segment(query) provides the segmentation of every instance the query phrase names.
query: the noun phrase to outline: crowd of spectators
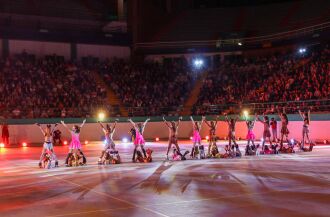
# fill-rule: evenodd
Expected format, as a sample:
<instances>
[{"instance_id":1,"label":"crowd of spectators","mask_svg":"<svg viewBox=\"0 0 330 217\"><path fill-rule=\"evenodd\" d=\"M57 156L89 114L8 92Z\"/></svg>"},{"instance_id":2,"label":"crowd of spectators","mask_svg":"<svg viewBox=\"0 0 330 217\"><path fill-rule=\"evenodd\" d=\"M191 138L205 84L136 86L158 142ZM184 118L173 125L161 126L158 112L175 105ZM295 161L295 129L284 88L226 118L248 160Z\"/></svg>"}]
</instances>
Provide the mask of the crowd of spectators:
<instances>
[{"instance_id":1,"label":"crowd of spectators","mask_svg":"<svg viewBox=\"0 0 330 217\"><path fill-rule=\"evenodd\" d=\"M330 110L330 61L329 63L330 50L327 45L320 50L316 48L310 51L306 54L285 54L273 55L269 57L263 57L247 59L248 58L232 58L224 62L222 66L215 70L210 71L207 77L203 82L199 98L194 108L194 114L209 114L223 112L238 112L236 110L249 106L254 110L261 112L276 113L279 107L287 107L292 110L296 110L296 106L305 107L314 107L315 110ZM311 101L310 103L305 101Z\"/></svg>"},{"instance_id":2,"label":"crowd of spectators","mask_svg":"<svg viewBox=\"0 0 330 217\"><path fill-rule=\"evenodd\" d=\"M97 84L94 77L89 70L84 69L78 65L71 62L66 62L63 57L52 55L37 60L33 55L24 53L0 61L0 105L1 115L8 118L38 118L61 117L88 117L92 115L94 109L102 106L106 106L106 90Z\"/></svg>"},{"instance_id":3,"label":"crowd of spectators","mask_svg":"<svg viewBox=\"0 0 330 217\"><path fill-rule=\"evenodd\" d=\"M119 59L115 59L105 62L100 65L100 70L105 80L112 88L128 109L130 116L143 116L166 115L175 115L179 113L190 90L191 90L192 78L190 68L184 58L181 58L163 63L153 62L134 63Z\"/></svg>"},{"instance_id":4,"label":"crowd of spectators","mask_svg":"<svg viewBox=\"0 0 330 217\"><path fill-rule=\"evenodd\" d=\"M194 79L191 67L184 58L164 60L163 63L147 61L137 63L120 59L113 59L88 66L66 61L61 57L53 55L38 59L31 55L24 53L0 61L0 104L1 116L8 118L40 118L63 117L92 117L101 108L110 110L110 106L107 101L107 91L105 87L97 83L94 73L99 73L106 83L112 88L129 112L130 116L178 115L183 108L184 103L192 89ZM320 111L330 111L330 50L327 44L320 49L311 49L305 54L298 55L290 53L267 56L246 58L242 57L227 57L220 67L208 71L203 83L198 100L193 109L193 114L213 114L237 112L245 108L259 112L275 113L282 107L286 107L288 112L297 111L297 106L310 108Z\"/></svg>"}]
</instances>

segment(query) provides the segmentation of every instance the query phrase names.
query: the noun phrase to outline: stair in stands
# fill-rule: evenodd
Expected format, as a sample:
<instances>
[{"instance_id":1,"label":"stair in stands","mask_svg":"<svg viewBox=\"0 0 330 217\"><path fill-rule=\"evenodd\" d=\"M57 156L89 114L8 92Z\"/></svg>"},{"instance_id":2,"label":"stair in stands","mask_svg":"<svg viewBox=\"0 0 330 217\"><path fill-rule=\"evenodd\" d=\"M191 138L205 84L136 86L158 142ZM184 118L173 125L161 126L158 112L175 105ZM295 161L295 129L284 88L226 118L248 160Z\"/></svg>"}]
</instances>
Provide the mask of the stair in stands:
<instances>
[{"instance_id":1,"label":"stair in stands","mask_svg":"<svg viewBox=\"0 0 330 217\"><path fill-rule=\"evenodd\" d=\"M198 99L201 89L203 82L207 75L207 73L205 70L200 76L195 83L193 88L184 105L184 107L181 113L181 115L191 115L193 106L195 105Z\"/></svg>"},{"instance_id":2,"label":"stair in stands","mask_svg":"<svg viewBox=\"0 0 330 217\"><path fill-rule=\"evenodd\" d=\"M118 99L118 98L114 92L104 81L100 75L100 74L94 71L91 73L93 73L96 80L96 83L103 87L107 90L107 95L108 103L112 106L119 106L119 111L121 116L127 117L128 116L128 112L127 110L122 103L120 99Z\"/></svg>"}]
</instances>

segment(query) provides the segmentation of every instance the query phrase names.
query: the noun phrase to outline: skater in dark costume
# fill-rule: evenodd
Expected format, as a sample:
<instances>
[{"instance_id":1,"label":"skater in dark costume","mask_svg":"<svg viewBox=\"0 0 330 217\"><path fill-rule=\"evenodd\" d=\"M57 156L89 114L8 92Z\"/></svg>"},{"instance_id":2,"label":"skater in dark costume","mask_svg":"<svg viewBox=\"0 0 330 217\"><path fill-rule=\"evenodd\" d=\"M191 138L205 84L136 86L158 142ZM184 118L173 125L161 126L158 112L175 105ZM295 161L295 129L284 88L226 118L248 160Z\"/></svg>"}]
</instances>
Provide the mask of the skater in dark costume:
<instances>
[{"instance_id":1,"label":"skater in dark costume","mask_svg":"<svg viewBox=\"0 0 330 217\"><path fill-rule=\"evenodd\" d=\"M169 160L168 154L169 154L170 149L173 143L174 147L175 146L178 153L181 154L180 152L180 148L178 144L178 128L182 119L182 117L179 118L177 122L173 121L172 120L169 124L166 120L164 116L163 118L163 122L164 121L169 130L169 141L166 154L166 160Z\"/></svg>"}]
</instances>

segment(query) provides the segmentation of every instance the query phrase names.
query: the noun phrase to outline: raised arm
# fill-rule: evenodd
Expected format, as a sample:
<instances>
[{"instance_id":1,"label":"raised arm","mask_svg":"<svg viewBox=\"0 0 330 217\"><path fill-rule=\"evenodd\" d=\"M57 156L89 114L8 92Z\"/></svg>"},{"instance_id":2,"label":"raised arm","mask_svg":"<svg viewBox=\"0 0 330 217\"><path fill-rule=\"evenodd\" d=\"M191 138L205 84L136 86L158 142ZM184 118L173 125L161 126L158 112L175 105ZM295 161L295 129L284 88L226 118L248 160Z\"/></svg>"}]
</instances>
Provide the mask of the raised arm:
<instances>
[{"instance_id":1,"label":"raised arm","mask_svg":"<svg viewBox=\"0 0 330 217\"><path fill-rule=\"evenodd\" d=\"M135 128L136 126L136 125L132 120L130 117L128 120Z\"/></svg>"},{"instance_id":2,"label":"raised arm","mask_svg":"<svg viewBox=\"0 0 330 217\"><path fill-rule=\"evenodd\" d=\"M178 127L180 125L182 118L182 116L180 116L176 125Z\"/></svg>"},{"instance_id":3,"label":"raised arm","mask_svg":"<svg viewBox=\"0 0 330 217\"><path fill-rule=\"evenodd\" d=\"M205 118L206 117L202 116L202 120L197 124L199 124L199 128L201 131L202 127L204 121L205 123Z\"/></svg>"},{"instance_id":4,"label":"raised arm","mask_svg":"<svg viewBox=\"0 0 330 217\"><path fill-rule=\"evenodd\" d=\"M39 128L44 135L45 133L43 129L39 123L36 123L36 124Z\"/></svg>"},{"instance_id":5,"label":"raised arm","mask_svg":"<svg viewBox=\"0 0 330 217\"><path fill-rule=\"evenodd\" d=\"M225 120L229 125L229 121L228 116L229 115L225 114Z\"/></svg>"},{"instance_id":6,"label":"raised arm","mask_svg":"<svg viewBox=\"0 0 330 217\"><path fill-rule=\"evenodd\" d=\"M192 116L190 116L190 118L192 122L192 123L194 127L194 120Z\"/></svg>"},{"instance_id":7,"label":"raised arm","mask_svg":"<svg viewBox=\"0 0 330 217\"><path fill-rule=\"evenodd\" d=\"M247 116L244 115L245 121L247 125L248 123L248 121Z\"/></svg>"},{"instance_id":8,"label":"raised arm","mask_svg":"<svg viewBox=\"0 0 330 217\"><path fill-rule=\"evenodd\" d=\"M58 125L58 123L55 123L54 127L51 132L51 134L53 134L55 130Z\"/></svg>"},{"instance_id":9,"label":"raised arm","mask_svg":"<svg viewBox=\"0 0 330 217\"><path fill-rule=\"evenodd\" d=\"M308 110L308 121L310 124L311 115L310 114L310 110Z\"/></svg>"},{"instance_id":10,"label":"raised arm","mask_svg":"<svg viewBox=\"0 0 330 217\"><path fill-rule=\"evenodd\" d=\"M167 127L170 128L169 124L168 123L165 118L164 116L163 119L163 120Z\"/></svg>"},{"instance_id":11,"label":"raised arm","mask_svg":"<svg viewBox=\"0 0 330 217\"><path fill-rule=\"evenodd\" d=\"M264 123L264 121L260 119L261 118L257 115L256 119L260 122Z\"/></svg>"},{"instance_id":12,"label":"raised arm","mask_svg":"<svg viewBox=\"0 0 330 217\"><path fill-rule=\"evenodd\" d=\"M304 114L299 110L298 111L300 116L304 121Z\"/></svg>"},{"instance_id":13,"label":"raised arm","mask_svg":"<svg viewBox=\"0 0 330 217\"><path fill-rule=\"evenodd\" d=\"M254 119L253 123L254 125L257 120L257 113L256 115L255 113L254 118Z\"/></svg>"},{"instance_id":14,"label":"raised arm","mask_svg":"<svg viewBox=\"0 0 330 217\"><path fill-rule=\"evenodd\" d=\"M143 124L143 129L146 125L150 120L150 118L148 118L148 120L147 118Z\"/></svg>"},{"instance_id":15,"label":"raised arm","mask_svg":"<svg viewBox=\"0 0 330 217\"><path fill-rule=\"evenodd\" d=\"M215 125L215 127L217 127L219 116L216 116Z\"/></svg>"},{"instance_id":16,"label":"raised arm","mask_svg":"<svg viewBox=\"0 0 330 217\"><path fill-rule=\"evenodd\" d=\"M61 120L61 123L70 133L71 131L68 127L63 120Z\"/></svg>"},{"instance_id":17,"label":"raised arm","mask_svg":"<svg viewBox=\"0 0 330 217\"><path fill-rule=\"evenodd\" d=\"M207 122L209 121L204 120L206 121L204 121L207 126L211 128L211 125Z\"/></svg>"},{"instance_id":18,"label":"raised arm","mask_svg":"<svg viewBox=\"0 0 330 217\"><path fill-rule=\"evenodd\" d=\"M103 130L105 129L101 121L98 121L99 124Z\"/></svg>"},{"instance_id":19,"label":"raised arm","mask_svg":"<svg viewBox=\"0 0 330 217\"><path fill-rule=\"evenodd\" d=\"M113 130L117 129L116 128L116 124L117 126L118 119L116 119L113 126Z\"/></svg>"},{"instance_id":20,"label":"raised arm","mask_svg":"<svg viewBox=\"0 0 330 217\"><path fill-rule=\"evenodd\" d=\"M235 119L235 124L237 122L240 117L238 114Z\"/></svg>"},{"instance_id":21,"label":"raised arm","mask_svg":"<svg viewBox=\"0 0 330 217\"><path fill-rule=\"evenodd\" d=\"M84 125L86 121L86 120L85 118L80 126L81 129Z\"/></svg>"}]
</instances>

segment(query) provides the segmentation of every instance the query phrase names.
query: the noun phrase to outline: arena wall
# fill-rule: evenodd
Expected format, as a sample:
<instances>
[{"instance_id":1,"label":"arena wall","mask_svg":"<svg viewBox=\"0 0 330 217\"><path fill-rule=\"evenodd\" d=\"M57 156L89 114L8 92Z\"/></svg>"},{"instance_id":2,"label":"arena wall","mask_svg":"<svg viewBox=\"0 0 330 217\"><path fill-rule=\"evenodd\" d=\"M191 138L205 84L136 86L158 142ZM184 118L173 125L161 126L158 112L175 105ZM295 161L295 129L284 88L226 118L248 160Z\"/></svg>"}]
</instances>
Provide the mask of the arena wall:
<instances>
[{"instance_id":1,"label":"arena wall","mask_svg":"<svg viewBox=\"0 0 330 217\"><path fill-rule=\"evenodd\" d=\"M33 41L19 40L9 40L9 49L10 55L21 53L25 50L27 53L36 55L37 57L41 57L47 55L54 54L65 57L65 59L70 59L71 56L70 51L70 43L50 42Z\"/></svg>"},{"instance_id":2,"label":"arena wall","mask_svg":"<svg viewBox=\"0 0 330 217\"><path fill-rule=\"evenodd\" d=\"M25 123L25 124L13 121L9 125L10 133L10 141L14 144L20 144L21 142L34 143L39 143L44 139L38 127L30 123ZM313 141L320 142L324 140L330 140L329 128L330 124L330 119L328 114L325 120L319 117L312 121L310 127L310 137ZM158 118L156 118L147 124L144 135L146 139L153 140L157 137L164 139L168 139L168 130L165 124ZM96 120L88 119L88 121L82 130L81 135L81 140L96 141L101 140L103 136L103 133ZM290 139L294 138L300 141L302 132L302 121L298 121L298 115L294 121L290 120L289 126L290 134ZM132 125L126 121L118 123L114 137L116 140L120 140L125 137L129 137L129 131ZM184 121L182 121L179 131L179 137L183 139L189 138L192 134L192 125L187 116ZM245 121L238 121L236 125L236 136L245 139L247 132ZM227 123L223 121L219 121L217 130L217 134L222 140L227 134L228 130ZM262 137L263 125L259 122L257 122L254 130L257 140L258 140ZM59 128L62 132L63 139L70 140L70 135L64 127L60 125ZM202 128L201 134L204 139L208 134L208 127L204 124ZM73 123L81 123L82 120L75 119L67 120L69 127ZM54 123L60 121L53 119L49 120L43 119L40 123ZM279 131L281 126L281 122L278 122L278 136L280 135ZM142 121L142 117L141 119L135 121ZM34 120L36 123L38 120ZM124 121L123 119L119 121Z\"/></svg>"},{"instance_id":3,"label":"arena wall","mask_svg":"<svg viewBox=\"0 0 330 217\"><path fill-rule=\"evenodd\" d=\"M128 47L121 46L101 45L80 44L79 44L77 44L77 56L79 60L83 57L90 56L97 57L102 59L115 57L120 58L128 58L130 55L130 48Z\"/></svg>"},{"instance_id":4,"label":"arena wall","mask_svg":"<svg viewBox=\"0 0 330 217\"><path fill-rule=\"evenodd\" d=\"M30 54L34 54L38 57L42 57L42 56L55 54L60 56L64 56L64 58L68 60L71 59L72 54L71 45L70 43L54 42L31 41L27 40L13 40L9 39L9 55L13 55L21 53L25 51ZM77 57L79 61L83 57L90 56L100 58L98 59L103 59L115 57L122 58L128 58L130 55L130 48L123 46L107 45L85 44L77 44L76 47ZM1 42L0 49L2 52L2 44Z\"/></svg>"}]
</instances>

